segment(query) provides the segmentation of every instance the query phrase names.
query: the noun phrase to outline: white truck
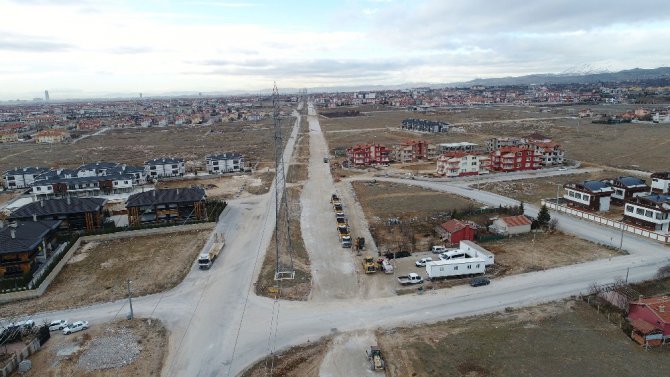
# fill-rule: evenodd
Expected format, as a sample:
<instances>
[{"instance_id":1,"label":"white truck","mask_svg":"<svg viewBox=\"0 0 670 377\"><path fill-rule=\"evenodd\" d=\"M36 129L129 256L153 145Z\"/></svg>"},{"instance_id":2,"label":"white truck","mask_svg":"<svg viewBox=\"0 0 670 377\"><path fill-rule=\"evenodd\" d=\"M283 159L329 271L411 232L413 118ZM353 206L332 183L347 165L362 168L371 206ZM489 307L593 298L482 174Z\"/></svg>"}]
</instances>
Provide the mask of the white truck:
<instances>
[{"instance_id":1,"label":"white truck","mask_svg":"<svg viewBox=\"0 0 670 377\"><path fill-rule=\"evenodd\" d=\"M479 257L473 258L464 258L450 259L446 260L442 259L435 261L427 262L425 267L427 276L429 280L450 277L481 274L485 274L486 259Z\"/></svg>"},{"instance_id":2,"label":"white truck","mask_svg":"<svg viewBox=\"0 0 670 377\"><path fill-rule=\"evenodd\" d=\"M200 269L209 269L215 260L218 256L225 244L225 240L222 234L217 233L215 240L208 252L200 254L198 261L198 265Z\"/></svg>"},{"instance_id":3,"label":"white truck","mask_svg":"<svg viewBox=\"0 0 670 377\"><path fill-rule=\"evenodd\" d=\"M417 284L421 284L424 282L422 277L420 276L416 273L410 273L410 274L402 276L397 277L398 282L402 285Z\"/></svg>"},{"instance_id":4,"label":"white truck","mask_svg":"<svg viewBox=\"0 0 670 377\"><path fill-rule=\"evenodd\" d=\"M385 259L382 262L382 268L385 274L392 274L394 271L394 267L390 262L389 260Z\"/></svg>"}]
</instances>

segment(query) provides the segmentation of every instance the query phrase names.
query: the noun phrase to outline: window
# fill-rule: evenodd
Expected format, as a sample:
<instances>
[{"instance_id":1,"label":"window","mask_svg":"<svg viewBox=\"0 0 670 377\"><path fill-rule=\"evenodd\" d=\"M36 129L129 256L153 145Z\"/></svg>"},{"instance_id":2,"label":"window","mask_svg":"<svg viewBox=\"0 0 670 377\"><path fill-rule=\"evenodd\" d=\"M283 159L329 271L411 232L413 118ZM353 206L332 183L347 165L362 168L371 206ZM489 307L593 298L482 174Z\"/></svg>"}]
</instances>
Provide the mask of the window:
<instances>
[{"instance_id":1,"label":"window","mask_svg":"<svg viewBox=\"0 0 670 377\"><path fill-rule=\"evenodd\" d=\"M476 160L475 162L474 160L471 164L472 166L476 166L477 164Z\"/></svg>"},{"instance_id":2,"label":"window","mask_svg":"<svg viewBox=\"0 0 670 377\"><path fill-rule=\"evenodd\" d=\"M480 264L478 264L477 263L476 268L479 268L480 266Z\"/></svg>"},{"instance_id":3,"label":"window","mask_svg":"<svg viewBox=\"0 0 670 377\"><path fill-rule=\"evenodd\" d=\"M458 270L458 266L454 266L454 270Z\"/></svg>"},{"instance_id":4,"label":"window","mask_svg":"<svg viewBox=\"0 0 670 377\"><path fill-rule=\"evenodd\" d=\"M41 191L41 187L37 186L36 189L36 191Z\"/></svg>"},{"instance_id":5,"label":"window","mask_svg":"<svg viewBox=\"0 0 670 377\"><path fill-rule=\"evenodd\" d=\"M633 208L634 207L630 205L626 205L626 212L634 213L632 212L634 212Z\"/></svg>"},{"instance_id":6,"label":"window","mask_svg":"<svg viewBox=\"0 0 670 377\"><path fill-rule=\"evenodd\" d=\"M467 268L470 269L472 268L472 265L468 265Z\"/></svg>"},{"instance_id":7,"label":"window","mask_svg":"<svg viewBox=\"0 0 670 377\"><path fill-rule=\"evenodd\" d=\"M125 179L124 184L128 184L130 182L126 180Z\"/></svg>"},{"instance_id":8,"label":"window","mask_svg":"<svg viewBox=\"0 0 670 377\"><path fill-rule=\"evenodd\" d=\"M575 197L575 193L572 191L568 191L568 195L571 197Z\"/></svg>"},{"instance_id":9,"label":"window","mask_svg":"<svg viewBox=\"0 0 670 377\"><path fill-rule=\"evenodd\" d=\"M174 164L172 166L173 170L174 169L178 168L178 165Z\"/></svg>"},{"instance_id":10,"label":"window","mask_svg":"<svg viewBox=\"0 0 670 377\"><path fill-rule=\"evenodd\" d=\"M616 195L620 196L624 196L624 191L621 189L617 189L615 190L616 194Z\"/></svg>"},{"instance_id":11,"label":"window","mask_svg":"<svg viewBox=\"0 0 670 377\"><path fill-rule=\"evenodd\" d=\"M444 268L442 267L439 268L440 271L444 271Z\"/></svg>"},{"instance_id":12,"label":"window","mask_svg":"<svg viewBox=\"0 0 670 377\"><path fill-rule=\"evenodd\" d=\"M653 212L650 210L646 210L645 212L645 216L648 217L653 218Z\"/></svg>"},{"instance_id":13,"label":"window","mask_svg":"<svg viewBox=\"0 0 670 377\"><path fill-rule=\"evenodd\" d=\"M644 209L638 207L637 209L636 207L636 214L643 215L644 215Z\"/></svg>"}]
</instances>

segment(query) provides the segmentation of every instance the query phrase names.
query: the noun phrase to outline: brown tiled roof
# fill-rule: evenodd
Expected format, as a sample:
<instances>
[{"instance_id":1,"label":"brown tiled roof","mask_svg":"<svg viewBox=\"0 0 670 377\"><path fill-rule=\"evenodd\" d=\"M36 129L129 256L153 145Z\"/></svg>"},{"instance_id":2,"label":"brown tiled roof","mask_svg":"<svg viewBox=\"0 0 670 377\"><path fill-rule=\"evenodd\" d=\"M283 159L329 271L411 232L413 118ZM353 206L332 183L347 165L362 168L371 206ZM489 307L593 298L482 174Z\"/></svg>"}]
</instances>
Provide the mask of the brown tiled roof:
<instances>
[{"instance_id":1,"label":"brown tiled roof","mask_svg":"<svg viewBox=\"0 0 670 377\"><path fill-rule=\"evenodd\" d=\"M670 296L659 296L655 297L645 298L637 300L634 304L642 305L647 307L658 317L665 323L670 323Z\"/></svg>"},{"instance_id":2,"label":"brown tiled roof","mask_svg":"<svg viewBox=\"0 0 670 377\"><path fill-rule=\"evenodd\" d=\"M517 215L519 216L511 216L503 217L502 219L508 226L512 227L516 226L531 225L532 223L526 216L522 215Z\"/></svg>"},{"instance_id":3,"label":"brown tiled roof","mask_svg":"<svg viewBox=\"0 0 670 377\"><path fill-rule=\"evenodd\" d=\"M631 324L633 328L637 330L641 333L645 335L653 332L660 331L657 327L642 319L636 318L631 321Z\"/></svg>"},{"instance_id":4,"label":"brown tiled roof","mask_svg":"<svg viewBox=\"0 0 670 377\"><path fill-rule=\"evenodd\" d=\"M456 219L451 219L446 222L442 224L441 225L442 228L449 233L453 233L458 231L470 225L466 223Z\"/></svg>"}]
</instances>

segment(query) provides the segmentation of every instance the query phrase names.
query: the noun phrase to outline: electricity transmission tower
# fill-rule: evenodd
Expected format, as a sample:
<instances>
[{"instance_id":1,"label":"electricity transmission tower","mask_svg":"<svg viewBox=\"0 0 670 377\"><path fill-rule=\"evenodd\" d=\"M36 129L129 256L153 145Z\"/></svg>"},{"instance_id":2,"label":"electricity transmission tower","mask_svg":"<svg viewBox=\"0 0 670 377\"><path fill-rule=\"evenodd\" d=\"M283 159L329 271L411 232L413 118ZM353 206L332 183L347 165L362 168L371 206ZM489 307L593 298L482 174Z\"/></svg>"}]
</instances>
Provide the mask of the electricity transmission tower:
<instances>
[{"instance_id":1,"label":"electricity transmission tower","mask_svg":"<svg viewBox=\"0 0 670 377\"><path fill-rule=\"evenodd\" d=\"M272 95L273 103L274 139L275 155L275 214L276 218L275 227L275 250L276 254L275 281L295 278L295 272L293 264L292 242L290 233L288 197L286 189L285 178L285 168L283 154L284 145L279 116L279 105L278 90L275 82Z\"/></svg>"}]
</instances>

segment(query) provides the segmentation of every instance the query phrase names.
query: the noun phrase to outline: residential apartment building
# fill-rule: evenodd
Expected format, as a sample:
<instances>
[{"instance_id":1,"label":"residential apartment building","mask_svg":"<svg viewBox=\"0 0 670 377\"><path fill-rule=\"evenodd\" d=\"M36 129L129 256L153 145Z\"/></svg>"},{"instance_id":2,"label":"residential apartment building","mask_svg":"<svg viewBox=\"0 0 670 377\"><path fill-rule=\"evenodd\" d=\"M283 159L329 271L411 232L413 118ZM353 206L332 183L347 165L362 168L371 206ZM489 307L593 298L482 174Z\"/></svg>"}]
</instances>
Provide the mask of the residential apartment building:
<instances>
[{"instance_id":1,"label":"residential apartment building","mask_svg":"<svg viewBox=\"0 0 670 377\"><path fill-rule=\"evenodd\" d=\"M415 162L419 160L434 160L437 156L437 146L424 141L409 140L397 145L392 145L391 155L390 160L397 162L406 163Z\"/></svg>"},{"instance_id":2,"label":"residential apartment building","mask_svg":"<svg viewBox=\"0 0 670 377\"><path fill-rule=\"evenodd\" d=\"M0 143L4 143L17 142L18 140L18 135L16 132L10 131L1 131L0 129Z\"/></svg>"},{"instance_id":3,"label":"residential apartment building","mask_svg":"<svg viewBox=\"0 0 670 377\"><path fill-rule=\"evenodd\" d=\"M245 167L245 162L244 157L239 153L234 152L230 153L226 153L215 155L206 156L206 166L209 174L218 174L230 172L237 172L244 171Z\"/></svg>"},{"instance_id":4,"label":"residential apartment building","mask_svg":"<svg viewBox=\"0 0 670 377\"><path fill-rule=\"evenodd\" d=\"M359 144L347 149L347 160L354 166L366 166L376 164L388 164L390 160L389 157L390 154L388 148L379 144Z\"/></svg>"},{"instance_id":5,"label":"residential apartment building","mask_svg":"<svg viewBox=\"0 0 670 377\"><path fill-rule=\"evenodd\" d=\"M57 229L62 222L58 220L43 220L41 221L23 221L13 222L6 226L0 226L0 279L11 278L19 278L33 273L51 254L57 247L56 233Z\"/></svg>"},{"instance_id":6,"label":"residential apartment building","mask_svg":"<svg viewBox=\"0 0 670 377\"><path fill-rule=\"evenodd\" d=\"M46 130L40 131L35 135L35 142L39 144L45 143L47 144L56 143L60 143L68 139L69 139L70 135L67 131L59 129L50 129Z\"/></svg>"},{"instance_id":7,"label":"residential apartment building","mask_svg":"<svg viewBox=\"0 0 670 377\"><path fill-rule=\"evenodd\" d=\"M16 168L5 172L3 176L3 184L6 189L18 189L30 187L40 176L49 172L50 168L28 167L21 168Z\"/></svg>"},{"instance_id":8,"label":"residential apartment building","mask_svg":"<svg viewBox=\"0 0 670 377\"><path fill-rule=\"evenodd\" d=\"M555 165L559 165L564 163L565 152L558 144L550 142L531 142L529 145L534 149L536 153L542 156L541 162L541 166L546 167Z\"/></svg>"},{"instance_id":9,"label":"residential apartment building","mask_svg":"<svg viewBox=\"0 0 670 377\"><path fill-rule=\"evenodd\" d=\"M524 146L528 144L528 139L518 138L504 137L506 138L495 138L489 139L486 143L486 149L488 152L492 152L504 147L509 147Z\"/></svg>"},{"instance_id":10,"label":"residential apartment building","mask_svg":"<svg viewBox=\"0 0 670 377\"><path fill-rule=\"evenodd\" d=\"M36 201L25 205L10 214L9 221L59 220L61 220L60 229L69 230L94 230L102 227L105 218L104 207L107 199L99 198L88 198L69 197L57 199L45 199Z\"/></svg>"},{"instance_id":11,"label":"residential apartment building","mask_svg":"<svg viewBox=\"0 0 670 377\"><path fill-rule=\"evenodd\" d=\"M206 195L204 189L197 187L192 188L168 189L155 190L134 194L129 197L126 203L126 207L128 210L128 221L131 226L135 226L147 223L178 222L184 222L190 220L203 220L207 218L207 214L205 202Z\"/></svg>"},{"instance_id":12,"label":"residential apartment building","mask_svg":"<svg viewBox=\"0 0 670 377\"><path fill-rule=\"evenodd\" d=\"M145 161L144 166L147 178L173 177L178 176L183 176L185 173L184 159L167 157L154 159Z\"/></svg>"},{"instance_id":13,"label":"residential apartment building","mask_svg":"<svg viewBox=\"0 0 670 377\"><path fill-rule=\"evenodd\" d=\"M574 207L591 211L608 211L610 206L610 202L613 189L610 185L601 181L585 181L578 183L571 183L564 185L564 192L563 197L566 201L567 206Z\"/></svg>"},{"instance_id":14,"label":"residential apartment building","mask_svg":"<svg viewBox=\"0 0 670 377\"><path fill-rule=\"evenodd\" d=\"M626 176L602 181L604 182L612 187L614 191L611 196L613 203L621 205L627 200L634 197L648 194L650 190L643 179L634 177Z\"/></svg>"},{"instance_id":15,"label":"residential apartment building","mask_svg":"<svg viewBox=\"0 0 670 377\"><path fill-rule=\"evenodd\" d=\"M490 172L491 164L490 156L478 154L462 152L448 152L441 155L437 158L436 174L441 176L452 177L487 174Z\"/></svg>"},{"instance_id":16,"label":"residential apartment building","mask_svg":"<svg viewBox=\"0 0 670 377\"><path fill-rule=\"evenodd\" d=\"M534 149L525 147L513 146L501 147L490 153L491 166L491 170L506 172L530 170L541 169L542 155L536 152Z\"/></svg>"},{"instance_id":17,"label":"residential apartment building","mask_svg":"<svg viewBox=\"0 0 670 377\"><path fill-rule=\"evenodd\" d=\"M670 195L654 194L650 195L633 197L625 201L624 221L658 232L668 232L670 221Z\"/></svg>"},{"instance_id":18,"label":"residential apartment building","mask_svg":"<svg viewBox=\"0 0 670 377\"><path fill-rule=\"evenodd\" d=\"M651 175L652 182L651 183L651 192L659 194L670 194L670 172L656 172Z\"/></svg>"},{"instance_id":19,"label":"residential apartment building","mask_svg":"<svg viewBox=\"0 0 670 377\"><path fill-rule=\"evenodd\" d=\"M455 143L442 143L437 145L438 153L451 152L475 152L478 148L478 144L467 142L457 142Z\"/></svg>"}]
</instances>

